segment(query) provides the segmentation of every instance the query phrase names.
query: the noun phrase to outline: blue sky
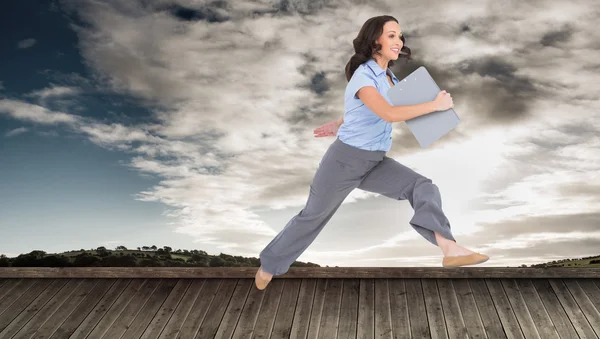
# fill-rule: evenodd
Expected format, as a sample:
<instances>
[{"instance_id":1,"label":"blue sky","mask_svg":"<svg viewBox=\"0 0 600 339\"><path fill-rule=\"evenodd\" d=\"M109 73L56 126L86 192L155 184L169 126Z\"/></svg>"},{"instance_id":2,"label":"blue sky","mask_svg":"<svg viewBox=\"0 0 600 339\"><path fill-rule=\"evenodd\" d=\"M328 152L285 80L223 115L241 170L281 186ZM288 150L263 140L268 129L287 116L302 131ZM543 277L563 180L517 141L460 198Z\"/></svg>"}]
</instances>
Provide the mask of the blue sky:
<instances>
[{"instance_id":1,"label":"blue sky","mask_svg":"<svg viewBox=\"0 0 600 339\"><path fill-rule=\"evenodd\" d=\"M118 1L52 1L47 4L26 0L2 6L0 79L0 252L12 256L35 250L59 252L80 248L158 246L258 257L260 251L304 206L312 177L332 138L313 138L313 129L343 114L344 66L353 52L351 43L366 18L387 13L398 18L415 61L391 68L400 79L424 64L441 86L452 94L462 125L431 147L421 150L403 123L394 123L392 157L427 176L439 186L454 235L463 246L490 255L489 266L517 265L600 254L600 155L600 117L599 112L600 35L594 27L600 15L600 6L591 1L562 3L549 1L505 7L493 1L416 2L401 7L393 0L361 5L343 1L236 2L150 1L141 4ZM298 260L341 266L440 266L441 252L418 235L408 224L413 212L409 204L357 190L350 195L313 244Z\"/></svg>"},{"instance_id":2,"label":"blue sky","mask_svg":"<svg viewBox=\"0 0 600 339\"><path fill-rule=\"evenodd\" d=\"M35 249L45 250L49 252L83 248L94 248L106 244L110 247L118 246L120 240L136 247L168 237L181 246L191 247L190 242L172 232L166 225L169 221L161 214L166 208L156 203L135 201L131 196L156 184L158 179L142 176L123 165L130 157L98 146L76 132L62 126L31 123L0 114L0 125L2 129L0 173L0 220L3 232L0 242L0 253L25 253ZM77 115L88 117L100 121L109 121L145 119L150 116L150 112L119 93L97 93L88 82L90 75L78 50L78 39L64 13L56 6L47 5L41 6L35 1L22 1L13 4L1 12L3 26L0 46L7 61L0 63L0 79L2 86L0 93L3 98L20 99L26 102L36 102L36 97L30 94L55 86L85 87L72 104L49 99L43 107L60 110L62 106L74 108Z\"/></svg>"}]
</instances>

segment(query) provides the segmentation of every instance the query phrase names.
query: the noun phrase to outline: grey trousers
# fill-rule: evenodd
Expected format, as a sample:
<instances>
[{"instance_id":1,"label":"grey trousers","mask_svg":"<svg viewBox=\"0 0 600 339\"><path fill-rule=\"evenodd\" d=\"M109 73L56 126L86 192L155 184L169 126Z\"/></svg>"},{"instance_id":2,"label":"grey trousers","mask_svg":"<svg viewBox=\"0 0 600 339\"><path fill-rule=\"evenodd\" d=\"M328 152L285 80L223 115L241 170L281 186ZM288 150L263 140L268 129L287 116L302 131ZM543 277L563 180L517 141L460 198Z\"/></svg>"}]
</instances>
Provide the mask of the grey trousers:
<instances>
[{"instance_id":1,"label":"grey trousers","mask_svg":"<svg viewBox=\"0 0 600 339\"><path fill-rule=\"evenodd\" d=\"M380 194L396 200L408 200L415 211L409 224L428 241L437 246L434 231L439 233L446 238L455 241L452 235L449 222L443 213L440 193L437 186L432 181L409 168L386 156L384 151L368 151L348 145L336 138L325 153L313 178L307 202L305 206L260 253L260 261L264 271L274 275L281 275L286 273L291 265L308 247L312 243L340 206L349 193L356 188Z\"/></svg>"}]
</instances>

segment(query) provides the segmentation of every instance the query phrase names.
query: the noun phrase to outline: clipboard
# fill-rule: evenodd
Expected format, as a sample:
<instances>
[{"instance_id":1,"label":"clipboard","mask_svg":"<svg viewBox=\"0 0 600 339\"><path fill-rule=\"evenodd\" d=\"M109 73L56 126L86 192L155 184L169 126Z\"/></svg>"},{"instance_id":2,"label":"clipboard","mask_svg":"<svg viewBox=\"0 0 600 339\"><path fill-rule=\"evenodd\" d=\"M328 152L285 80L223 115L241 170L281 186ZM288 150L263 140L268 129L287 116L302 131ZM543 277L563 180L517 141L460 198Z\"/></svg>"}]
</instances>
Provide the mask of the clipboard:
<instances>
[{"instance_id":1,"label":"clipboard","mask_svg":"<svg viewBox=\"0 0 600 339\"><path fill-rule=\"evenodd\" d=\"M441 90L424 66L421 66L389 89L387 93L388 97L394 106L413 105L433 101L437 95ZM444 111L438 111L427 114L405 121L408 127L422 148L428 147L436 141L458 126L460 119L452 107L451 108Z\"/></svg>"}]
</instances>

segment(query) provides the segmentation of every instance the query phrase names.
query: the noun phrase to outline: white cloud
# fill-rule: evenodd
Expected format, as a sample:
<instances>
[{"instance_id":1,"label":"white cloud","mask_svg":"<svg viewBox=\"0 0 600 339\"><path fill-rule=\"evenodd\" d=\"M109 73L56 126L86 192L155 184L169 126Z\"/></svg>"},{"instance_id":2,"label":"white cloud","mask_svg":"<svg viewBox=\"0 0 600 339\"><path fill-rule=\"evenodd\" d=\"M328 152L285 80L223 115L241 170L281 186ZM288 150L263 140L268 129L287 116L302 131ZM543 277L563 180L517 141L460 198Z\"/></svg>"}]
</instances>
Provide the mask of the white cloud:
<instances>
[{"instance_id":1,"label":"white cloud","mask_svg":"<svg viewBox=\"0 0 600 339\"><path fill-rule=\"evenodd\" d=\"M24 49L32 47L36 43L36 39L30 38L26 39L25 39L18 42L17 47L20 49Z\"/></svg>"},{"instance_id":2,"label":"white cloud","mask_svg":"<svg viewBox=\"0 0 600 339\"><path fill-rule=\"evenodd\" d=\"M39 90L33 91L26 96L42 99L49 99L47 98L66 96L79 94L80 90L76 88L64 86L58 86L52 83L50 87Z\"/></svg>"},{"instance_id":3,"label":"white cloud","mask_svg":"<svg viewBox=\"0 0 600 339\"><path fill-rule=\"evenodd\" d=\"M537 216L562 215L573 215L598 211L598 196L592 193L582 194L574 190L565 190L564 187L600 187L600 179L597 174L600 169L600 159L597 155L597 151L600 146L600 114L587 108L578 107L572 104L561 103L544 111L547 116L538 118L511 131L513 135L511 145L505 149L502 162L485 182L489 183L506 173L514 172L518 177L500 186L496 185L494 190L484 190L478 195L478 199L485 200L490 204L504 205L504 207L490 209L474 213L483 222L501 222L505 220L524 219ZM565 119L559 112L570 112L569 119ZM526 172L514 169L527 168Z\"/></svg>"},{"instance_id":4,"label":"white cloud","mask_svg":"<svg viewBox=\"0 0 600 339\"><path fill-rule=\"evenodd\" d=\"M37 131L36 133L41 136L48 137L58 137L59 135L57 131L51 130L49 131Z\"/></svg>"},{"instance_id":5,"label":"white cloud","mask_svg":"<svg viewBox=\"0 0 600 339\"><path fill-rule=\"evenodd\" d=\"M54 110L69 111L85 109L77 101L77 96L83 92L83 89L77 87L63 86L50 83L50 86L42 89L32 91L24 95L25 98L30 98L39 105Z\"/></svg>"},{"instance_id":6,"label":"white cloud","mask_svg":"<svg viewBox=\"0 0 600 339\"><path fill-rule=\"evenodd\" d=\"M24 133L28 131L28 129L24 127L20 127L11 130L5 133L5 137L10 137L18 135Z\"/></svg>"},{"instance_id":7,"label":"white cloud","mask_svg":"<svg viewBox=\"0 0 600 339\"><path fill-rule=\"evenodd\" d=\"M596 232L572 232L567 231L563 232L542 232L534 234L519 235L511 238L497 241L489 245L489 248L508 250L518 248L526 248L531 247L541 242L547 242L558 243L564 241L573 241L582 240L590 238L596 238L600 239L600 231Z\"/></svg>"},{"instance_id":8,"label":"white cloud","mask_svg":"<svg viewBox=\"0 0 600 339\"><path fill-rule=\"evenodd\" d=\"M60 123L69 124L75 124L81 120L80 117L71 114L60 112L54 112L40 106L17 100L7 99L0 99L0 114L4 113L16 119L28 121L43 124L56 124Z\"/></svg>"}]
</instances>

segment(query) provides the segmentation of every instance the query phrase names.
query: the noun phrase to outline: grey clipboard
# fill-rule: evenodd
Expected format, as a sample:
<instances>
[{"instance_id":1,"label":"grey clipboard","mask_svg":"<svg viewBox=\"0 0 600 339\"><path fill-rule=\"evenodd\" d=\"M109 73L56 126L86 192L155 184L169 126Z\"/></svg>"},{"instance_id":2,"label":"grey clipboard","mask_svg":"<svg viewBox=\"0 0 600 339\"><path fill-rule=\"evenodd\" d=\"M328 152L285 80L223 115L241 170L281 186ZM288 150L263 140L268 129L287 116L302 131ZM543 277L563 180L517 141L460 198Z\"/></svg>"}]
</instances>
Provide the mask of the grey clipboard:
<instances>
[{"instance_id":1,"label":"grey clipboard","mask_svg":"<svg viewBox=\"0 0 600 339\"><path fill-rule=\"evenodd\" d=\"M433 101L437 95L441 90L424 66L421 66L389 89L387 93L388 97L394 106L413 105ZM460 123L460 119L453 108L443 111L438 111L427 114L405 121L408 127L422 148L426 148L456 127Z\"/></svg>"}]
</instances>

